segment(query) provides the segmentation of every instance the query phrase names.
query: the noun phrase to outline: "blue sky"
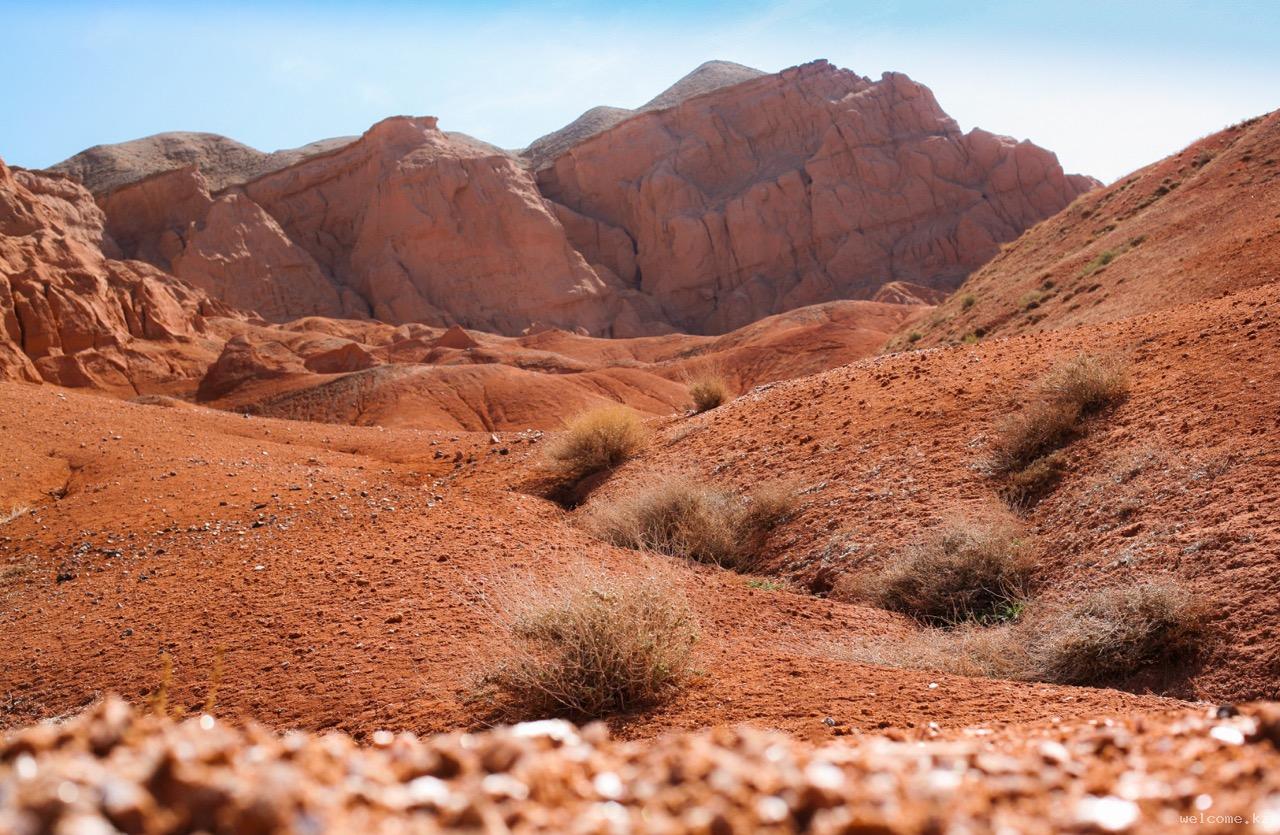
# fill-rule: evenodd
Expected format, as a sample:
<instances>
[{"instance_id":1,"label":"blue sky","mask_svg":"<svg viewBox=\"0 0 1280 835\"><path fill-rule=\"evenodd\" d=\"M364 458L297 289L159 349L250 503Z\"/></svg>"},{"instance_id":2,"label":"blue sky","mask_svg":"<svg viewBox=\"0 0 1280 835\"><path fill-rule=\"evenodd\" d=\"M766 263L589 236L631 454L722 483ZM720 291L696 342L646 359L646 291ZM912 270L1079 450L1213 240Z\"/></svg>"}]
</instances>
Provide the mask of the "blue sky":
<instances>
[{"instance_id":1,"label":"blue sky","mask_svg":"<svg viewBox=\"0 0 1280 835\"><path fill-rule=\"evenodd\" d=\"M442 125L513 149L562 125L596 103L636 107L706 59L722 58L773 71L819 57L869 76L899 70L932 87L942 106L963 125L1030 139L1057 152L1066 168L1111 180L1229 124L1280 106L1280 2L1011 2L835 2L831 0L738 0L734 2L474 2L170 3L0 2L6 48L0 51L0 158L29 168L48 165L93 144L120 141L170 129L219 132L267 151L360 131L395 113L439 115Z\"/></svg>"}]
</instances>

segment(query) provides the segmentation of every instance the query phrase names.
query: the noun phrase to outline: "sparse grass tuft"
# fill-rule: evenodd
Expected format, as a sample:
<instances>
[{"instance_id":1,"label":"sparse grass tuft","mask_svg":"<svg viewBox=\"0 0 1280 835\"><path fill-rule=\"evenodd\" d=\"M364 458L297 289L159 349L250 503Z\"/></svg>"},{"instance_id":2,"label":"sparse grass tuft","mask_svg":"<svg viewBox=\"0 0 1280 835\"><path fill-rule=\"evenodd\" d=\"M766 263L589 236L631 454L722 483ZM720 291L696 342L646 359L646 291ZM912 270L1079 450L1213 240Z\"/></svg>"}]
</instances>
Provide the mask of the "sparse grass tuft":
<instances>
[{"instance_id":1,"label":"sparse grass tuft","mask_svg":"<svg viewBox=\"0 0 1280 835\"><path fill-rule=\"evenodd\" d=\"M688 384L689 392L697 412L702 413L718 407L732 398L731 391L727 382L722 376L712 373L706 373L690 379Z\"/></svg>"},{"instance_id":2,"label":"sparse grass tuft","mask_svg":"<svg viewBox=\"0 0 1280 835\"><path fill-rule=\"evenodd\" d=\"M1027 469L1039 459L1070 443L1079 432L1083 418L1121 401L1127 396L1129 388L1128 376L1124 365L1115 358L1086 354L1081 354L1053 369L1037 386L1034 399L1021 411L1008 416L997 426L991 446L993 470L998 474L1011 475ZM1039 473L1032 473L1030 480L1042 486L1048 485L1051 467L1046 467Z\"/></svg>"},{"instance_id":3,"label":"sparse grass tuft","mask_svg":"<svg viewBox=\"0 0 1280 835\"><path fill-rule=\"evenodd\" d=\"M1039 290L1033 290L1024 295L1018 304L1025 310L1032 310L1039 307L1045 297L1045 293Z\"/></svg>"},{"instance_id":4,"label":"sparse grass tuft","mask_svg":"<svg viewBox=\"0 0 1280 835\"><path fill-rule=\"evenodd\" d=\"M1070 404L1049 400L1036 400L1020 411L1007 415L997 426L991 443L992 467L997 473L1011 475L1027 469L1038 459L1064 446L1074 438L1080 419L1080 411Z\"/></svg>"},{"instance_id":5,"label":"sparse grass tuft","mask_svg":"<svg viewBox=\"0 0 1280 835\"><path fill-rule=\"evenodd\" d=\"M696 483L689 479L677 477L665 480L657 486L633 491L593 511L590 524L597 535L620 546L655 551L740 570L747 570L755 558L764 534L781 520L794 504L794 492L784 486L770 485L759 488L744 500L731 492Z\"/></svg>"},{"instance_id":6,"label":"sparse grass tuft","mask_svg":"<svg viewBox=\"0 0 1280 835\"><path fill-rule=\"evenodd\" d=\"M1182 658L1194 653L1201 643L1207 623L1207 608L1197 604L1186 590L1168 581L1147 583L1127 588L1112 588L1095 592L1076 605L1053 611L1038 619L1027 641L1029 666L1034 678L1065 684L1094 684L1114 680L1139 669Z\"/></svg>"},{"instance_id":7,"label":"sparse grass tuft","mask_svg":"<svg viewBox=\"0 0 1280 835\"><path fill-rule=\"evenodd\" d=\"M923 335L920 331L912 331L908 334L907 339L908 343L914 344L915 343L922 339Z\"/></svg>"},{"instance_id":8,"label":"sparse grass tuft","mask_svg":"<svg viewBox=\"0 0 1280 835\"><path fill-rule=\"evenodd\" d=\"M647 434L639 415L631 409L621 405L603 407L586 412L571 420L563 431L551 441L547 451L548 456L568 479L578 479L615 467L637 454L645 442Z\"/></svg>"},{"instance_id":9,"label":"sparse grass tuft","mask_svg":"<svg viewBox=\"0 0 1280 835\"><path fill-rule=\"evenodd\" d=\"M501 621L508 634L503 654L484 671L479 681L482 689L500 700L502 712L508 720L526 720L558 716L584 720L637 710L659 703L682 684L690 670L691 650L698 637L696 622L685 600L658 577L620 576L589 572L531 592L525 598L501 604Z\"/></svg>"},{"instance_id":10,"label":"sparse grass tuft","mask_svg":"<svg viewBox=\"0 0 1280 835\"><path fill-rule=\"evenodd\" d=\"M1097 591L1075 605L1061 606L1029 603L1028 613L1014 621L987 626L972 623L954 629L922 628L907 634L869 640L846 651L851 660L905 668L931 669L962 675L1038 681L1062 684L1093 685L1113 683L1152 667L1185 660L1199 652L1208 635L1207 606L1195 604L1189 592L1172 581L1158 581L1126 588L1111 588Z\"/></svg>"},{"instance_id":11,"label":"sparse grass tuft","mask_svg":"<svg viewBox=\"0 0 1280 835\"><path fill-rule=\"evenodd\" d=\"M1122 247L1121 249L1105 250L1097 256L1089 261L1082 269L1080 273L1081 277L1088 277L1099 271L1111 263L1117 257L1125 251Z\"/></svg>"},{"instance_id":12,"label":"sparse grass tuft","mask_svg":"<svg viewBox=\"0 0 1280 835\"><path fill-rule=\"evenodd\" d=\"M985 626L970 623L950 629L930 627L916 629L906 634L868 638L850 647L836 647L837 654L853 661L904 669L924 669L971 677L1019 679L1026 668L1026 649L1015 635L1019 625L1011 623Z\"/></svg>"},{"instance_id":13,"label":"sparse grass tuft","mask_svg":"<svg viewBox=\"0 0 1280 835\"><path fill-rule=\"evenodd\" d=\"M1005 621L1017 616L1029 590L1031 569L1029 549L1020 537L1017 525L1004 517L977 520L954 520L897 554L879 571L853 590L854 596L869 600L885 608L909 615L924 623L937 626L953 626L970 622L989 623Z\"/></svg>"},{"instance_id":14,"label":"sparse grass tuft","mask_svg":"<svg viewBox=\"0 0 1280 835\"><path fill-rule=\"evenodd\" d=\"M976 299L973 294L965 294L960 301L962 311L967 311L975 305Z\"/></svg>"}]
</instances>

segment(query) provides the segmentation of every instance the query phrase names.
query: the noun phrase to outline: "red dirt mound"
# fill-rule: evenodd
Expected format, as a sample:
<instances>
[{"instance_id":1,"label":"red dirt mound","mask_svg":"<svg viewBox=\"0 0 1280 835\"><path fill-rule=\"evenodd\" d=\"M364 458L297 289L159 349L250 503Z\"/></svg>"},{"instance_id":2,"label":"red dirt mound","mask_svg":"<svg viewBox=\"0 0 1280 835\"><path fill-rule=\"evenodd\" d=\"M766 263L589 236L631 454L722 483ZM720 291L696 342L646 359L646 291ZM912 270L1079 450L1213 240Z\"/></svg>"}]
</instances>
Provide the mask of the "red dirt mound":
<instances>
[{"instance_id":1,"label":"red dirt mound","mask_svg":"<svg viewBox=\"0 0 1280 835\"><path fill-rule=\"evenodd\" d=\"M393 327L379 324L306 319L287 325L266 327L235 321L216 321L218 331L234 335L199 385L197 400L222 408L268 416L327 422L442 429L481 430L558 427L569 417L595 406L617 401L650 414L669 414L690 405L684 380L707 369L723 376L737 392L759 384L810 374L876 353L893 331L929 310L925 306L846 301L804 308L771 317L721 337L666 336L607 341L555 329L521 337L503 337L455 328L444 331L419 325Z\"/></svg>"}]
</instances>

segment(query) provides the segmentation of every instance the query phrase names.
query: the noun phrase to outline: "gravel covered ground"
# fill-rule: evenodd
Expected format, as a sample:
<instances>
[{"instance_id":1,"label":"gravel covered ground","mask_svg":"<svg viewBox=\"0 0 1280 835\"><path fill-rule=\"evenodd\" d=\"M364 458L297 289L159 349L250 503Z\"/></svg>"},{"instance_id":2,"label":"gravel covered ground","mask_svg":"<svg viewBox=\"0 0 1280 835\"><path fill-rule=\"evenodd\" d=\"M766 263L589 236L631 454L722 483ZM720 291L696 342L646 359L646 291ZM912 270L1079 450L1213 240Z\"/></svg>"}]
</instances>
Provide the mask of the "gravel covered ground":
<instances>
[{"instance_id":1,"label":"gravel covered ground","mask_svg":"<svg viewBox=\"0 0 1280 835\"><path fill-rule=\"evenodd\" d=\"M69 722L40 724L12 735L0 746L0 831L18 833L323 832L431 832L450 829L496 832L959 832L1141 831L1280 831L1280 705L1268 704L1194 710L998 732L959 732L954 738L913 741L877 737L810 747L786 735L743 728L672 735L648 742L611 742L603 725L576 728L557 719L479 733L426 737L378 732L366 746L343 734L274 733L254 726L239 728L205 715L178 723L146 716L111 698Z\"/></svg>"}]
</instances>

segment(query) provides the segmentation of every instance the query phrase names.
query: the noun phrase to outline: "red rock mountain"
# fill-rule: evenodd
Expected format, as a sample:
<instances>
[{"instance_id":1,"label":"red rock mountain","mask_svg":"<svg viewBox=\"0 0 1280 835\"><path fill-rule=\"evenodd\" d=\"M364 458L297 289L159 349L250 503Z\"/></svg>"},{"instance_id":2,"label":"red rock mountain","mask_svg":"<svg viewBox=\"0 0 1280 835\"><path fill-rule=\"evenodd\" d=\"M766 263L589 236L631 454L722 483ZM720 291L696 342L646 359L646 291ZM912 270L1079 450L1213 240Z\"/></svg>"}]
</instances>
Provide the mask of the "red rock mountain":
<instances>
[{"instance_id":1,"label":"red rock mountain","mask_svg":"<svg viewBox=\"0 0 1280 835\"><path fill-rule=\"evenodd\" d=\"M1025 228L1059 210L1093 185L1092 180L1064 175L1054 156L1041 148L979 131L963 134L924 87L897 73L874 82L821 61L731 86L666 109L638 115L570 149L538 175L543 194L595 223L565 225L571 241L595 264L601 264L657 302L665 321L691 332L723 332L772 312L836 298L869 298L887 281L903 280L949 290Z\"/></svg>"},{"instance_id":2,"label":"red rock mountain","mask_svg":"<svg viewBox=\"0 0 1280 835\"><path fill-rule=\"evenodd\" d=\"M111 224L88 191L65 175L13 170L0 168L0 378L85 387L123 396L169 394L228 409L317 421L456 429L549 428L582 409L615 401L652 414L682 409L689 398L683 378L710 364L738 388L814 372L873 353L898 327L929 309L922 298L896 296L889 303L845 301L787 312L722 337L671 335L607 341L556 328L515 338L414 324L394 325L341 318L343 300L324 276L322 248L315 258L286 235L245 189L267 204L270 180L260 180L212 195L195 166L166 171L106 195ZM320 313L277 326L210 300L203 292L141 260L120 260L121 250L190 275L199 268L208 286L224 280L262 311L302 302L308 277L316 295L330 293ZM257 260L265 255L294 268L287 281L276 280ZM205 225L185 227L186 243L171 228L184 213L202 215ZM330 165L372 164L369 159L340 154L330 157ZM419 122L399 119L377 129L418 131ZM295 170L294 175L319 176L340 168ZM341 191L344 181L337 175L319 188ZM254 240L235 239L251 225L257 228ZM440 137L445 148L458 148L457 137ZM369 209L364 223L387 223Z\"/></svg>"},{"instance_id":3,"label":"red rock mountain","mask_svg":"<svg viewBox=\"0 0 1280 835\"><path fill-rule=\"evenodd\" d=\"M0 160L0 380L47 381L68 386L87 386L128 393L198 376L217 353L220 342L206 337L204 316L230 314L226 306L211 302L204 294L147 264L108 257L116 248L104 233L104 216L87 191L66 177L10 169Z\"/></svg>"},{"instance_id":4,"label":"red rock mountain","mask_svg":"<svg viewBox=\"0 0 1280 835\"><path fill-rule=\"evenodd\" d=\"M126 255L166 269L218 299L278 322L309 315L375 318L393 324L416 322L510 334L552 326L615 338L669 332L722 333L780 311L841 298L873 298L885 283L904 282L947 291L1025 228L1063 208L1094 182L1064 174L1051 152L978 130L962 134L925 88L895 73L874 82L821 61L770 76L720 61L705 65L636 113L610 111L556 138L550 153L514 155L465 136L440 131L432 118L396 117L377 124L356 141L296 151L293 163L273 170L263 156L204 142L201 153L157 150L155 141L130 153L146 160L127 173L127 153L100 148L62 164L96 189L110 231ZM111 159L110 172L97 171L90 157Z\"/></svg>"},{"instance_id":5,"label":"red rock mountain","mask_svg":"<svg viewBox=\"0 0 1280 835\"><path fill-rule=\"evenodd\" d=\"M686 99L764 75L763 71L726 61L708 61L703 64L636 110L607 106L591 108L565 127L537 139L519 153L536 169L543 168L573 146L610 127L638 113L675 106Z\"/></svg>"}]
</instances>

